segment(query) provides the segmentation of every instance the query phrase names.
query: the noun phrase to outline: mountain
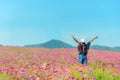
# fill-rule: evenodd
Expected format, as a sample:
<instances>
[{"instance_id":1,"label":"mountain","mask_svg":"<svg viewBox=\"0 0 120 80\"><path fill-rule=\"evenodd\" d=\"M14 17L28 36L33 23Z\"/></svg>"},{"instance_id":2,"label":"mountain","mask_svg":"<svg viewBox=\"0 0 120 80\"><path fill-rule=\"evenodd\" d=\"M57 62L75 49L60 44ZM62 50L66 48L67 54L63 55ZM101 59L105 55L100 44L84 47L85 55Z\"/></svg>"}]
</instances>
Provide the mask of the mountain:
<instances>
[{"instance_id":1,"label":"mountain","mask_svg":"<svg viewBox=\"0 0 120 80\"><path fill-rule=\"evenodd\" d=\"M39 44L27 45L23 46L26 47L35 47L40 48L38 47L51 48L73 48L73 46L67 43L63 42L62 41L53 39L54 40L51 40L47 42Z\"/></svg>"},{"instance_id":2,"label":"mountain","mask_svg":"<svg viewBox=\"0 0 120 80\"><path fill-rule=\"evenodd\" d=\"M98 45L94 45L90 47L93 49L100 50L105 50L116 51L120 52L120 46L114 47L102 46Z\"/></svg>"},{"instance_id":3,"label":"mountain","mask_svg":"<svg viewBox=\"0 0 120 80\"><path fill-rule=\"evenodd\" d=\"M27 45L23 46L26 47L28 47L41 48L41 47L46 48L75 48L73 46L67 43L63 42L62 41L53 39L54 40L51 40L47 42L39 44ZM101 45L94 45L89 48L97 50L103 50L116 51L120 52L120 46L116 47L100 46Z\"/></svg>"}]
</instances>

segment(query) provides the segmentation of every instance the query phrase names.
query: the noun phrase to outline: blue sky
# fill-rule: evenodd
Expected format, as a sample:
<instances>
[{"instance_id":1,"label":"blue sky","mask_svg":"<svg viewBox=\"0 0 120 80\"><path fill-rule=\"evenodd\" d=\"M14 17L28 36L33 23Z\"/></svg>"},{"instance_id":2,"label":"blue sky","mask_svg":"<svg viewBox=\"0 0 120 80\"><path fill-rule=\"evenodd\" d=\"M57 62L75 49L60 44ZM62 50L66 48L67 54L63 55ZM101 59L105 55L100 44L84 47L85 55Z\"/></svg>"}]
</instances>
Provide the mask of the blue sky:
<instances>
[{"instance_id":1,"label":"blue sky","mask_svg":"<svg viewBox=\"0 0 120 80\"><path fill-rule=\"evenodd\" d=\"M109 46L120 46L120 36L119 38L120 30L120 4L119 6L120 1L118 0L0 0L0 44L6 45L19 46L25 45L28 44L33 44L42 43L52 39L57 39L69 43L73 45L76 45L74 41L72 40L71 35L72 33L79 41L81 37L82 38L85 38L86 41L88 41L93 37L97 35L100 38L93 42L93 46L95 44Z\"/></svg>"}]
</instances>

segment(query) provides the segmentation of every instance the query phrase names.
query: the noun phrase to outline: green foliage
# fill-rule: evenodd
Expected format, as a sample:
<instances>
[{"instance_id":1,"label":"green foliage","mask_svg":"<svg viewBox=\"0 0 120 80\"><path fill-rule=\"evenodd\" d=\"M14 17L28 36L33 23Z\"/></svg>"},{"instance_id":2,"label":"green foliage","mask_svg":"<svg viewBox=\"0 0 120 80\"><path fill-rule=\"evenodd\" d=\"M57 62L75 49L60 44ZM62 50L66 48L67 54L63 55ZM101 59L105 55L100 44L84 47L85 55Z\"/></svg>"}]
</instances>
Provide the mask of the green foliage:
<instances>
[{"instance_id":1,"label":"green foliage","mask_svg":"<svg viewBox=\"0 0 120 80\"><path fill-rule=\"evenodd\" d=\"M0 75L0 79L5 80L6 80L7 77L9 80L13 80L12 76L9 75L5 73L1 74Z\"/></svg>"}]
</instances>

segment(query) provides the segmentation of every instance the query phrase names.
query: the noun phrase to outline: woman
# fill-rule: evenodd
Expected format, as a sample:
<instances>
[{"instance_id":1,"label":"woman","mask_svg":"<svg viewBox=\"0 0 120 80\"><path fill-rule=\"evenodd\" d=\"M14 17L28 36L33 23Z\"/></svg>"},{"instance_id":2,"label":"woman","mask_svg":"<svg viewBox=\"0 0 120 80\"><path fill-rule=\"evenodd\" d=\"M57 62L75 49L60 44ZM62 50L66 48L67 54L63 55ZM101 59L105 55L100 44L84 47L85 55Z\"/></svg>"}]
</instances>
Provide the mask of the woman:
<instances>
[{"instance_id":1,"label":"woman","mask_svg":"<svg viewBox=\"0 0 120 80\"><path fill-rule=\"evenodd\" d=\"M81 39L80 43L72 34L72 37L74 40L78 45L78 50L79 54L78 55L78 59L79 63L87 65L87 56L88 52L91 42L93 42L96 38L97 40L98 36L96 36L87 43L85 43L84 39Z\"/></svg>"}]
</instances>

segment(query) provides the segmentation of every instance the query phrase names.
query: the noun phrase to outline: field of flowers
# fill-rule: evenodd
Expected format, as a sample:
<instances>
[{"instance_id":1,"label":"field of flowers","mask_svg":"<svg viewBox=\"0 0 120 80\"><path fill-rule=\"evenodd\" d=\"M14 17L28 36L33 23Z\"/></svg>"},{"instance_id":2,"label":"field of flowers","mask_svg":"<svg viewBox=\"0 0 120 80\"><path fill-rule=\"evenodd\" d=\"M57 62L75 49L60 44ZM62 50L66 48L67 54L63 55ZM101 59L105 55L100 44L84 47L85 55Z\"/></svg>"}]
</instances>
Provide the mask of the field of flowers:
<instances>
[{"instance_id":1,"label":"field of flowers","mask_svg":"<svg viewBox=\"0 0 120 80\"><path fill-rule=\"evenodd\" d=\"M94 50L90 50L88 56L88 62L89 64L87 66L79 64L77 58L78 54L77 51L78 50L73 48L71 49L65 48L67 49L61 48L57 49L37 48L33 48L15 47L0 47L0 80L120 80L120 52L102 51Z\"/></svg>"}]
</instances>

